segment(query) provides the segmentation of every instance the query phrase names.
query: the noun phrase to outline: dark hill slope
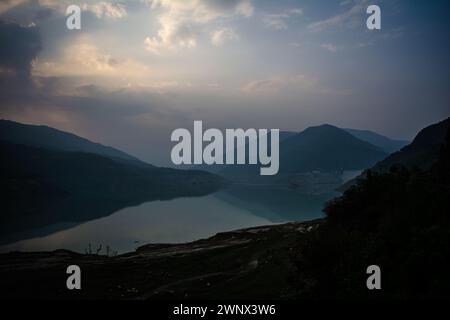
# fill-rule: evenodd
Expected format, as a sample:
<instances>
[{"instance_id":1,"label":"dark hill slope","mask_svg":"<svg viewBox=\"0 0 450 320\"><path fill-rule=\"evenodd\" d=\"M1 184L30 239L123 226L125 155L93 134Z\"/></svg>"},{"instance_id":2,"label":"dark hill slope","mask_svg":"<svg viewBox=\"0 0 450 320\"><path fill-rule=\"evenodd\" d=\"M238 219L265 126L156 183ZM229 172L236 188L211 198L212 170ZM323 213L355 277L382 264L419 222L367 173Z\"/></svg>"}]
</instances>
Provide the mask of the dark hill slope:
<instances>
[{"instance_id":1,"label":"dark hill slope","mask_svg":"<svg viewBox=\"0 0 450 320\"><path fill-rule=\"evenodd\" d=\"M450 126L450 118L427 127L420 131L415 138L412 143L403 148L399 151L392 154L385 159L377 163L372 169L375 171L385 171L394 165L401 165L410 168L415 166L424 169L429 169L436 160L438 159L441 146L445 139L446 133Z\"/></svg>"},{"instance_id":2,"label":"dark hill slope","mask_svg":"<svg viewBox=\"0 0 450 320\"><path fill-rule=\"evenodd\" d=\"M390 155L369 169L375 172L388 172L392 166L401 166L410 169L416 167L425 170L429 169L437 161L441 146L444 142L446 133L450 127L450 118L447 119L435 124L429 126L421 130L417 135L411 144L407 145L399 151ZM367 172L364 173L341 186L338 190L343 191L356 184L360 180L366 177Z\"/></svg>"},{"instance_id":3,"label":"dark hill slope","mask_svg":"<svg viewBox=\"0 0 450 320\"><path fill-rule=\"evenodd\" d=\"M27 145L35 147L44 147L42 148L64 151L74 151L92 153L101 155L112 158L116 158L136 161L137 158L114 148L97 143L92 142L86 139L73 134L55 129L47 126L43 126L23 124L17 122L5 120L0 120L0 140L2 140L10 143Z\"/></svg>"}]
</instances>

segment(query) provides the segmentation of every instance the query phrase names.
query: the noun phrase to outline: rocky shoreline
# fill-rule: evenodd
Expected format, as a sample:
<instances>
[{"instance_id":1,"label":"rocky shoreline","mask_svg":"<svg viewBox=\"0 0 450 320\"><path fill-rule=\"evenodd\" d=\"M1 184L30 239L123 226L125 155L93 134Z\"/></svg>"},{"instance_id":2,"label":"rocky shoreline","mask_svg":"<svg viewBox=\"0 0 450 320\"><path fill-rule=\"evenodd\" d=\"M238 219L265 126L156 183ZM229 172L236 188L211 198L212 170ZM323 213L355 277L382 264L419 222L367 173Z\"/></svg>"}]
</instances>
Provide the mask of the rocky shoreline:
<instances>
[{"instance_id":1,"label":"rocky shoreline","mask_svg":"<svg viewBox=\"0 0 450 320\"><path fill-rule=\"evenodd\" d=\"M136 251L113 257L80 254L65 250L59 250L52 252L35 252L31 253L13 252L0 255L1 296L6 298L61 299L218 299L222 298L269 299L290 299L293 294L290 289L289 280L293 272L292 257L293 246L298 246L304 236L322 224L324 220L315 220L308 222L294 222L278 225L256 227L221 233L206 239L180 244L150 244L139 247ZM66 268L70 265L78 265L82 271L82 290L67 290L66 285Z\"/></svg>"}]
</instances>

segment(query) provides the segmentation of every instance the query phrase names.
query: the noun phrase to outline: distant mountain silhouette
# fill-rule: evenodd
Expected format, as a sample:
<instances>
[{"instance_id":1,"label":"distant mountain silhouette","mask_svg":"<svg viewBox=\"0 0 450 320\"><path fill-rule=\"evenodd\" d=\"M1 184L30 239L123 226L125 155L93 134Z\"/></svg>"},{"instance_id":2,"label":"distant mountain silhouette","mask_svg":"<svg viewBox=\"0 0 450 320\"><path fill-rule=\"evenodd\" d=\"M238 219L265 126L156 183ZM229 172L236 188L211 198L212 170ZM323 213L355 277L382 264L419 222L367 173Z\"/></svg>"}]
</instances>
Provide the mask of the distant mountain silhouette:
<instances>
[{"instance_id":1,"label":"distant mountain silhouette","mask_svg":"<svg viewBox=\"0 0 450 320\"><path fill-rule=\"evenodd\" d=\"M325 124L320 126L310 127L300 133L285 140L280 147L280 172L305 172L313 170L333 171L338 170L355 170L367 167L386 156L386 153L379 148L369 143L356 138L347 132L332 125Z\"/></svg>"},{"instance_id":2,"label":"distant mountain silhouette","mask_svg":"<svg viewBox=\"0 0 450 320\"><path fill-rule=\"evenodd\" d=\"M399 150L403 147L409 144L411 142L404 140L395 140L382 135L372 131L367 130L363 130L344 128L344 130L361 140L368 142L382 149L387 153L392 153Z\"/></svg>"},{"instance_id":3,"label":"distant mountain silhouette","mask_svg":"<svg viewBox=\"0 0 450 320\"><path fill-rule=\"evenodd\" d=\"M23 230L24 228L39 227L58 222L84 221L110 214L124 207L141 203L147 201L169 199L182 196L195 196L204 195L216 190L222 185L223 179L210 173L194 170L182 170L166 168L159 168L143 162L119 150L97 144L72 134L45 127L24 125L9 121L0 121L0 150L2 157L0 164L0 191L3 198L0 219L0 230L3 234Z\"/></svg>"},{"instance_id":4,"label":"distant mountain silhouette","mask_svg":"<svg viewBox=\"0 0 450 320\"><path fill-rule=\"evenodd\" d=\"M259 176L259 171L260 165L236 165L224 166L224 169L218 173L232 180L253 181L257 180L266 182L270 179L272 183L275 181L285 184L287 180L291 180L295 175L313 171L332 172L338 173L347 170L360 170L375 163L386 156L385 152L379 148L365 141L358 139L344 130L331 125L326 124L320 126L310 127L299 133L291 135L280 142L280 166L278 175L271 177L263 177ZM309 178L301 177L303 180Z\"/></svg>"},{"instance_id":5,"label":"distant mountain silhouette","mask_svg":"<svg viewBox=\"0 0 450 320\"><path fill-rule=\"evenodd\" d=\"M70 133L58 130L47 126L37 125L29 125L7 120L0 120L0 139L7 142L12 143L63 151L69 151L93 153L109 157L136 161L138 159L126 153L111 147L89 141L89 140Z\"/></svg>"},{"instance_id":6,"label":"distant mountain silhouette","mask_svg":"<svg viewBox=\"0 0 450 320\"><path fill-rule=\"evenodd\" d=\"M204 164L200 165L188 165L184 166L185 168L208 171L215 174L219 174L225 170L225 165L219 165L213 164L211 165ZM279 139L280 143L285 140L299 133L295 132L287 131L280 131L279 134ZM235 151L234 153L236 158L237 150L235 147ZM227 150L225 150L224 159L224 163L225 161L225 156L227 152ZM246 155L246 159L248 160L248 152ZM248 145L248 141L246 141L246 148ZM270 151L270 144L268 150Z\"/></svg>"},{"instance_id":7,"label":"distant mountain silhouette","mask_svg":"<svg viewBox=\"0 0 450 320\"><path fill-rule=\"evenodd\" d=\"M280 173L302 173L314 170L330 171L351 170L361 170L383 158L388 154L398 150L407 145L408 141L391 139L378 133L367 130L347 129L341 129L331 125L323 125L309 128L300 133L289 131L280 131ZM244 178L244 180L259 174L259 165L198 165L190 167L222 175L232 179Z\"/></svg>"},{"instance_id":8,"label":"distant mountain silhouette","mask_svg":"<svg viewBox=\"0 0 450 320\"><path fill-rule=\"evenodd\" d=\"M376 172L388 172L392 166L402 166L410 169L416 167L427 171L438 159L441 146L444 142L446 133L450 126L450 118L447 119L435 124L428 126L420 131L412 142L412 143L404 147L399 151L392 154L377 163L373 167L367 167ZM362 175L348 182L339 188L340 192L346 190L352 185L356 184L357 180L364 178L366 174L365 171Z\"/></svg>"}]
</instances>

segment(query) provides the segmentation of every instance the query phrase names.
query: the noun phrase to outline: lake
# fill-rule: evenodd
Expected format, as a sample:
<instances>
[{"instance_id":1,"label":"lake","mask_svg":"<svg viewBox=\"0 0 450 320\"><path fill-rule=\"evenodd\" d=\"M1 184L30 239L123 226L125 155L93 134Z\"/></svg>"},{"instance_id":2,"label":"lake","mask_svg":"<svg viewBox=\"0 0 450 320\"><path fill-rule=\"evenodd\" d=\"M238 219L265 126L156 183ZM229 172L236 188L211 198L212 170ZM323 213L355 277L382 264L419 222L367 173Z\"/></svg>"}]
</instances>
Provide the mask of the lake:
<instances>
[{"instance_id":1,"label":"lake","mask_svg":"<svg viewBox=\"0 0 450 320\"><path fill-rule=\"evenodd\" d=\"M142 245L149 243L175 243L186 242L208 237L220 232L255 226L267 225L292 221L305 221L323 217L322 209L325 202L338 194L332 193L317 195L303 194L295 190L279 186L241 186L237 185L202 197L179 198L165 201L154 201L123 208L103 217L88 218L84 221L62 221L42 227L34 228L3 236L0 252L19 251L46 251L60 249L67 249L84 253L91 243L92 252L102 245L101 253L105 254L106 246L119 253L131 251Z\"/></svg>"}]
</instances>

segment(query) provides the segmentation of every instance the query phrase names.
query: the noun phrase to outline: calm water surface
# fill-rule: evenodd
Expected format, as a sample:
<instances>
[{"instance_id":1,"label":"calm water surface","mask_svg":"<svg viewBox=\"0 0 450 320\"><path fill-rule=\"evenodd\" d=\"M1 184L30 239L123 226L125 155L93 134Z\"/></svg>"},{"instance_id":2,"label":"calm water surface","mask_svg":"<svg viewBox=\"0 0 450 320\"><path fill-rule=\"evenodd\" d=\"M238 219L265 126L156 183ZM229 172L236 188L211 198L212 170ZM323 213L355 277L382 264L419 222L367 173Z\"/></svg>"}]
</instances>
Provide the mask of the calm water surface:
<instances>
[{"instance_id":1,"label":"calm water surface","mask_svg":"<svg viewBox=\"0 0 450 320\"><path fill-rule=\"evenodd\" d=\"M121 209L108 216L82 222L66 222L49 225L42 228L35 228L13 236L0 247L0 252L18 251L44 251L60 249L67 249L84 253L90 244L94 251L102 244L103 251L108 246L119 253L131 251L146 243L173 243L186 242L211 236L219 232L228 231L241 228L279 223L290 221L304 221L318 218L323 216L322 210L324 202L337 195L335 194L311 195L303 194L285 187L243 186L238 186L201 197L181 198L165 201L153 201L134 206Z\"/></svg>"}]
</instances>

